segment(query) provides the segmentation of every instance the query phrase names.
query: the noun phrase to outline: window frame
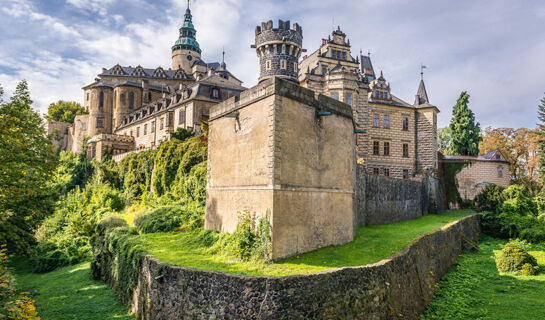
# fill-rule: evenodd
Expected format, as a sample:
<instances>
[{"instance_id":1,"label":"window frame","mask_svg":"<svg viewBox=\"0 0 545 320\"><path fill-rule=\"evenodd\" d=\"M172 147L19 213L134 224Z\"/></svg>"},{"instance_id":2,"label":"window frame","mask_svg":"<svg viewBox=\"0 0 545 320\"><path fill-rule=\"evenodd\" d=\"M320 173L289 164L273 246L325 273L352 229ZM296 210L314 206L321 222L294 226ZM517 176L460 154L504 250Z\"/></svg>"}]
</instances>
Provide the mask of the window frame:
<instances>
[{"instance_id":1,"label":"window frame","mask_svg":"<svg viewBox=\"0 0 545 320\"><path fill-rule=\"evenodd\" d=\"M336 99L334 100L339 100L339 92L331 92L331 98Z\"/></svg>"},{"instance_id":2,"label":"window frame","mask_svg":"<svg viewBox=\"0 0 545 320\"><path fill-rule=\"evenodd\" d=\"M387 177L391 176L390 175L390 169L388 168L383 168L383 175Z\"/></svg>"},{"instance_id":3,"label":"window frame","mask_svg":"<svg viewBox=\"0 0 545 320\"><path fill-rule=\"evenodd\" d=\"M383 144L383 155L386 156L390 156L390 142L386 141Z\"/></svg>"},{"instance_id":4,"label":"window frame","mask_svg":"<svg viewBox=\"0 0 545 320\"><path fill-rule=\"evenodd\" d=\"M96 120L96 128L104 128L104 117L97 117Z\"/></svg>"},{"instance_id":5,"label":"window frame","mask_svg":"<svg viewBox=\"0 0 545 320\"><path fill-rule=\"evenodd\" d=\"M409 158L409 144L407 143L403 143L402 150L402 157L407 158Z\"/></svg>"},{"instance_id":6,"label":"window frame","mask_svg":"<svg viewBox=\"0 0 545 320\"><path fill-rule=\"evenodd\" d=\"M408 179L409 177L409 170L407 169L403 169L403 179Z\"/></svg>"},{"instance_id":7,"label":"window frame","mask_svg":"<svg viewBox=\"0 0 545 320\"><path fill-rule=\"evenodd\" d=\"M384 115L384 123L383 127L386 129L390 129L390 116L388 115Z\"/></svg>"},{"instance_id":8,"label":"window frame","mask_svg":"<svg viewBox=\"0 0 545 320\"><path fill-rule=\"evenodd\" d=\"M345 103L349 104L352 108L353 104L353 93L348 92L348 93L345 94Z\"/></svg>"},{"instance_id":9,"label":"window frame","mask_svg":"<svg viewBox=\"0 0 545 320\"><path fill-rule=\"evenodd\" d=\"M409 131L409 118L407 117L403 117L402 124L402 131Z\"/></svg>"},{"instance_id":10,"label":"window frame","mask_svg":"<svg viewBox=\"0 0 545 320\"><path fill-rule=\"evenodd\" d=\"M380 154L380 142L378 141L373 141L373 155L379 156Z\"/></svg>"},{"instance_id":11,"label":"window frame","mask_svg":"<svg viewBox=\"0 0 545 320\"><path fill-rule=\"evenodd\" d=\"M380 126L380 114L376 113L374 113L373 116L373 128L379 128Z\"/></svg>"}]
</instances>

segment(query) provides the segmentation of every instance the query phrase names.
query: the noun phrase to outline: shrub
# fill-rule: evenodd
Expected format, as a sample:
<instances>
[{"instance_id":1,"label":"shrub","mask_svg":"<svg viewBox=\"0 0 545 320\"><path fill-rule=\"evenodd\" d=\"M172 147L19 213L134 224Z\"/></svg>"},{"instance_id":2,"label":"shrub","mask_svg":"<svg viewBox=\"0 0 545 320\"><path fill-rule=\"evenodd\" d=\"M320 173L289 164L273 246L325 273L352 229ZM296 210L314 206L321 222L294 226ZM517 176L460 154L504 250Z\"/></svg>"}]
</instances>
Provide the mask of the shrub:
<instances>
[{"instance_id":1,"label":"shrub","mask_svg":"<svg viewBox=\"0 0 545 320\"><path fill-rule=\"evenodd\" d=\"M533 267L537 267L537 262L535 258L525 251L523 247L519 244L515 242L508 242L504 247L498 255L496 259L496 264L499 271L508 273L511 272L521 272L523 265L528 264Z\"/></svg>"},{"instance_id":2,"label":"shrub","mask_svg":"<svg viewBox=\"0 0 545 320\"><path fill-rule=\"evenodd\" d=\"M100 221L97 227L101 230L105 230L128 226L127 222L120 216L116 214L112 214L112 215L107 216Z\"/></svg>"},{"instance_id":3,"label":"shrub","mask_svg":"<svg viewBox=\"0 0 545 320\"><path fill-rule=\"evenodd\" d=\"M492 184L488 186L480 193L476 196L474 200L475 204L475 208L479 211L483 211L496 212L503 202L505 200L503 195L504 187Z\"/></svg>"},{"instance_id":4,"label":"shrub","mask_svg":"<svg viewBox=\"0 0 545 320\"><path fill-rule=\"evenodd\" d=\"M532 276L537 274L538 272L538 267L534 266L533 267L530 263L526 263L522 266L521 270L521 274L525 276Z\"/></svg>"},{"instance_id":5,"label":"shrub","mask_svg":"<svg viewBox=\"0 0 545 320\"><path fill-rule=\"evenodd\" d=\"M502 195L505 199L500 209L502 212L523 215L534 214L538 211L535 203L533 199L528 196L528 190L522 186L518 185L511 185L505 189L502 193Z\"/></svg>"},{"instance_id":6,"label":"shrub","mask_svg":"<svg viewBox=\"0 0 545 320\"><path fill-rule=\"evenodd\" d=\"M262 259L269 260L271 253L271 229L268 217L262 217L257 220L257 225L255 216L251 215L249 211L242 211L239 215L236 229L232 236L233 246L233 254L238 258L242 260Z\"/></svg>"},{"instance_id":7,"label":"shrub","mask_svg":"<svg viewBox=\"0 0 545 320\"><path fill-rule=\"evenodd\" d=\"M204 209L201 207L185 203L187 204L169 205L165 205L161 206L139 215L134 220L134 224L140 233L168 232L173 231L181 227L185 229L195 229L203 226L204 214Z\"/></svg>"}]
</instances>

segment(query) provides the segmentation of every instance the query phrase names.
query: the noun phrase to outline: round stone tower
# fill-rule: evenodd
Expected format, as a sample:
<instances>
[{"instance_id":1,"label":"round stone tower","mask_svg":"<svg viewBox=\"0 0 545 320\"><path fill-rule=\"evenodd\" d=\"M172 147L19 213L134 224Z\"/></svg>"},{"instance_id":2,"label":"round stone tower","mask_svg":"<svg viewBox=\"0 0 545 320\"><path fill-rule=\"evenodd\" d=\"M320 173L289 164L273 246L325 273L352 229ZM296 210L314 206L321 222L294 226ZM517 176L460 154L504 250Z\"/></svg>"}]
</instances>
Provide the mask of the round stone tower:
<instances>
[{"instance_id":1,"label":"round stone tower","mask_svg":"<svg viewBox=\"0 0 545 320\"><path fill-rule=\"evenodd\" d=\"M192 67L195 60L199 60L201 57L201 50L199 44L196 40L196 31L192 22L192 17L188 1L188 7L184 16L184 22L182 26L179 30L179 37L172 48L172 69L176 70L183 69L188 74L192 74Z\"/></svg>"},{"instance_id":2,"label":"round stone tower","mask_svg":"<svg viewBox=\"0 0 545 320\"><path fill-rule=\"evenodd\" d=\"M278 28L273 28L273 21L264 22L259 26L256 27L256 35L254 47L259 58L260 68L259 82L260 81L276 76L282 77L290 80L297 81L298 75L298 61L302 51L302 29L296 22L290 29L290 21L285 21L279 20L278 24Z\"/></svg>"}]
</instances>

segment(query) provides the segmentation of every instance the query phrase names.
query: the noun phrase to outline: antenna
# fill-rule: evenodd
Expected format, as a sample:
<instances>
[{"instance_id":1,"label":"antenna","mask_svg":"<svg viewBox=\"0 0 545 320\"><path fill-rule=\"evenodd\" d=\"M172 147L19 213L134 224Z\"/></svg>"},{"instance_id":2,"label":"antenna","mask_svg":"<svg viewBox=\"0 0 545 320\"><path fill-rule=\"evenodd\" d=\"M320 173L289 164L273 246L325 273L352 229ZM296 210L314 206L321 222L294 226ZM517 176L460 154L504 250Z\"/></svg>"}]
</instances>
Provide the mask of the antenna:
<instances>
[{"instance_id":1,"label":"antenna","mask_svg":"<svg viewBox=\"0 0 545 320\"><path fill-rule=\"evenodd\" d=\"M189 6L190 0L187 0L187 7L189 10Z\"/></svg>"},{"instance_id":2,"label":"antenna","mask_svg":"<svg viewBox=\"0 0 545 320\"><path fill-rule=\"evenodd\" d=\"M225 57L225 50L223 45L222 50L222 63L224 63Z\"/></svg>"}]
</instances>

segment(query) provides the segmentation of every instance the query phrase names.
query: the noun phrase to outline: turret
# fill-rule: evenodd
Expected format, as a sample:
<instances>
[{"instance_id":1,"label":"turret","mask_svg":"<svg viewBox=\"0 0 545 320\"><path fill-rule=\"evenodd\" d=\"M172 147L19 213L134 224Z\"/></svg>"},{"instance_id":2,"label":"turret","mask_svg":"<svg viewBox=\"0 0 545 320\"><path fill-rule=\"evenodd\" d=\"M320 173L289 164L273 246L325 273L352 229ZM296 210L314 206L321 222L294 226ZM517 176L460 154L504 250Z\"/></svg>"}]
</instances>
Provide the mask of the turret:
<instances>
[{"instance_id":1,"label":"turret","mask_svg":"<svg viewBox=\"0 0 545 320\"><path fill-rule=\"evenodd\" d=\"M182 68L185 73L191 74L194 61L201 58L201 50L199 44L196 40L196 31L192 22L192 17L188 1L188 5L184 17L184 22L182 26L179 30L179 37L172 48L172 69L177 70Z\"/></svg>"},{"instance_id":2,"label":"turret","mask_svg":"<svg viewBox=\"0 0 545 320\"><path fill-rule=\"evenodd\" d=\"M259 26L256 27L256 31L255 44L251 47L255 48L260 61L260 72L259 81L275 76L277 76L296 81L298 76L298 61L302 51L302 41L303 37L302 33L302 29L296 22L290 30L290 21L285 21L279 20L278 24L278 28L273 28L273 21L264 22Z\"/></svg>"}]
</instances>

